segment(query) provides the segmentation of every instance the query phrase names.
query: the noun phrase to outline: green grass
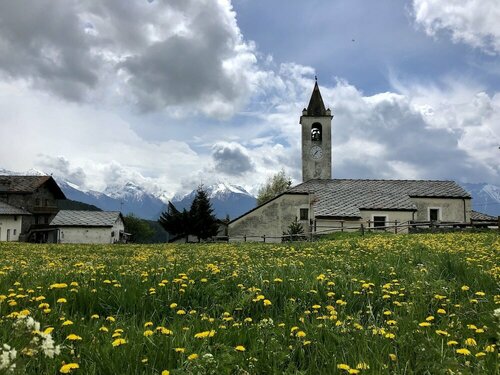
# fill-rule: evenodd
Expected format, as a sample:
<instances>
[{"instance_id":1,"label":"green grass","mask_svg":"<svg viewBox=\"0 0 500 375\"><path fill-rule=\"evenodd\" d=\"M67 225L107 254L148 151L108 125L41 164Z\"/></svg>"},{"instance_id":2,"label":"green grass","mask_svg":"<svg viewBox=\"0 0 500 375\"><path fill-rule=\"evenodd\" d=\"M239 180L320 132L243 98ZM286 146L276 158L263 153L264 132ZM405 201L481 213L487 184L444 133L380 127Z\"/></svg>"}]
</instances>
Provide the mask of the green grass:
<instances>
[{"instance_id":1,"label":"green grass","mask_svg":"<svg viewBox=\"0 0 500 375\"><path fill-rule=\"evenodd\" d=\"M63 363L78 363L75 374L160 374L164 369L176 374L349 374L338 365L348 365L352 373L364 362L370 368L358 370L360 374L492 374L498 373L498 323L493 314L500 306L499 236L493 233L404 235L396 236L370 235L360 238L348 233L314 243L252 244L116 245L111 246L0 244L0 342L17 349L16 370L19 374L58 374ZM41 325L40 331L53 326L52 336L56 344L61 345L61 353L53 358L46 357L40 347L42 336L26 326L26 313ZM195 333L215 330L212 337L197 339ZM111 342L120 337L127 342L115 348ZM67 283L67 288L50 288L54 283ZM71 341L67 338L72 332L83 340ZM459 348L470 350L470 356L457 353ZM161 334L161 327L168 329L172 334ZM155 334L145 337L145 330L152 330ZM469 338L475 340L476 345L466 345ZM246 349L242 353L234 348L240 345ZM197 354L199 358L188 360L190 354ZM173 348L184 348L183 354ZM73 324L61 325L69 319Z\"/></svg>"}]
</instances>

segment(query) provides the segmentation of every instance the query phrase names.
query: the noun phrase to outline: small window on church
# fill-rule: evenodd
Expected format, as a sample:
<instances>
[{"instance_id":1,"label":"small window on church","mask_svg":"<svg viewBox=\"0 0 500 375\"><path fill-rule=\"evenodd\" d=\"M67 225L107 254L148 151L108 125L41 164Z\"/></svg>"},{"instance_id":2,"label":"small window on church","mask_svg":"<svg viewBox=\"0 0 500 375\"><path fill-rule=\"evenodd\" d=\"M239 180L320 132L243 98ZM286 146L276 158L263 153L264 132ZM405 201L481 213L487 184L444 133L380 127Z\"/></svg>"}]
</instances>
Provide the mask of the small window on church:
<instances>
[{"instance_id":1,"label":"small window on church","mask_svg":"<svg viewBox=\"0 0 500 375\"><path fill-rule=\"evenodd\" d=\"M300 220L303 221L308 220L309 218L308 209L306 208L301 208L299 212Z\"/></svg>"},{"instance_id":2,"label":"small window on church","mask_svg":"<svg viewBox=\"0 0 500 375\"><path fill-rule=\"evenodd\" d=\"M374 228L385 229L387 216L373 216L373 226Z\"/></svg>"},{"instance_id":3,"label":"small window on church","mask_svg":"<svg viewBox=\"0 0 500 375\"><path fill-rule=\"evenodd\" d=\"M311 128L311 140L314 141L321 141L322 139L322 125L319 123L314 123Z\"/></svg>"},{"instance_id":4,"label":"small window on church","mask_svg":"<svg viewBox=\"0 0 500 375\"><path fill-rule=\"evenodd\" d=\"M429 220L432 221L438 221L439 219L440 209L438 208L430 208L429 211Z\"/></svg>"}]
</instances>

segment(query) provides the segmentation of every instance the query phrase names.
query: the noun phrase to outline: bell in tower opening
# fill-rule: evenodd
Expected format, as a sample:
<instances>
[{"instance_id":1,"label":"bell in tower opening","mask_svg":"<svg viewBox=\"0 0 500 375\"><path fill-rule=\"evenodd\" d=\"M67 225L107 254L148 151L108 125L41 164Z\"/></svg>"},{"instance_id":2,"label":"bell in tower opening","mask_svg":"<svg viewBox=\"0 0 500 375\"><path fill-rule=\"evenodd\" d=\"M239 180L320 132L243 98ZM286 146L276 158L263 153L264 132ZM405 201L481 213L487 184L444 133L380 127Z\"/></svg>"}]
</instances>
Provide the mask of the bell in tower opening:
<instances>
[{"instance_id":1,"label":"bell in tower opening","mask_svg":"<svg viewBox=\"0 0 500 375\"><path fill-rule=\"evenodd\" d=\"M330 110L325 107L319 88L317 81L316 81L309 103L308 107L303 110L300 122L302 129L302 173L304 182L313 179L331 179L332 175L331 129L331 122L333 117Z\"/></svg>"},{"instance_id":2,"label":"bell in tower opening","mask_svg":"<svg viewBox=\"0 0 500 375\"><path fill-rule=\"evenodd\" d=\"M321 124L317 123L315 123L312 125L311 134L311 140L314 141L321 141L322 139L322 128Z\"/></svg>"}]
</instances>

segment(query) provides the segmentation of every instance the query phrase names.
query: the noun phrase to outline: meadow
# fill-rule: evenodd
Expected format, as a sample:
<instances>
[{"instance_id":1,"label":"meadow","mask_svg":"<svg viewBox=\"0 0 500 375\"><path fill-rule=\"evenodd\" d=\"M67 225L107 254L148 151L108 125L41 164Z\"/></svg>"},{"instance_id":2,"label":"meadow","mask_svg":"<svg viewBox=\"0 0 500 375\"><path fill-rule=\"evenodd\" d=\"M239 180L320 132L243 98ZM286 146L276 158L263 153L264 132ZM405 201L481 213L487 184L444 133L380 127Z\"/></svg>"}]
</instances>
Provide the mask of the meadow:
<instances>
[{"instance_id":1,"label":"meadow","mask_svg":"<svg viewBox=\"0 0 500 375\"><path fill-rule=\"evenodd\" d=\"M103 245L40 245L0 242L0 373L39 374L376 374L496 374L499 370L498 340L500 312L500 235L493 233L464 233L358 237L310 243L261 244Z\"/></svg>"}]
</instances>

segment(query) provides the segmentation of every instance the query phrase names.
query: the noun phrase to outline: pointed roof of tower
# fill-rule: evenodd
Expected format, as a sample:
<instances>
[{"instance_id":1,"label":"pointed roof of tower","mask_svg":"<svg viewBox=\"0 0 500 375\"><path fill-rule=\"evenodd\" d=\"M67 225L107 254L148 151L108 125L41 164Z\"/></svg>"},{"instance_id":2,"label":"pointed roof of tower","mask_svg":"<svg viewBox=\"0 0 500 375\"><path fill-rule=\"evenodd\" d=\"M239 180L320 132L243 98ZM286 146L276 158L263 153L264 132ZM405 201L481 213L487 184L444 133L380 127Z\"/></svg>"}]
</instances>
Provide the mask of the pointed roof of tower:
<instances>
[{"instance_id":1,"label":"pointed roof of tower","mask_svg":"<svg viewBox=\"0 0 500 375\"><path fill-rule=\"evenodd\" d=\"M307 109L307 115L310 116L326 116L327 114L325 106L321 95L317 81L317 77L315 83L315 84Z\"/></svg>"}]
</instances>

